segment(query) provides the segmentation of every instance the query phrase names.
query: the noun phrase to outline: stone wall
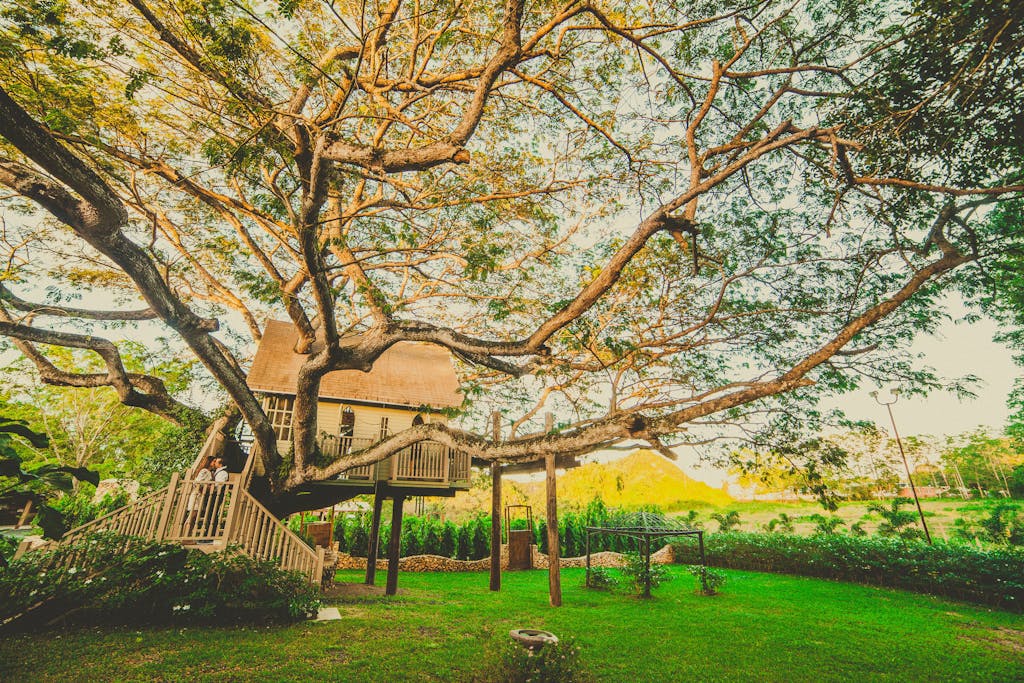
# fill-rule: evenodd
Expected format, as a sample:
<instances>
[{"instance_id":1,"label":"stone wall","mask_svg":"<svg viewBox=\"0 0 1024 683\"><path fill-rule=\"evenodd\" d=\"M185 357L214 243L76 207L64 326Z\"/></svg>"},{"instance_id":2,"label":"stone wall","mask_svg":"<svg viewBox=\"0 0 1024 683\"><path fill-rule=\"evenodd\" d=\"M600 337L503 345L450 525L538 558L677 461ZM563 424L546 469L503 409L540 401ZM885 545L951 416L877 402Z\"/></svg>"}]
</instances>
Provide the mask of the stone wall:
<instances>
[{"instance_id":1,"label":"stone wall","mask_svg":"<svg viewBox=\"0 0 1024 683\"><path fill-rule=\"evenodd\" d=\"M422 572L440 571L455 572L488 571L490 567L490 558L470 561L460 560L434 555L419 555L400 558L399 571ZM625 565L625 557L620 553L605 551L591 554L591 567L620 567ZM354 557L344 553L339 553L335 568L340 569L352 569L365 570L367 562L366 558ZM671 546L667 545L651 555L652 562L660 564L671 564L674 560ZM539 552L535 546L531 546L534 569L544 569L548 568L548 555ZM559 565L564 568L586 567L586 556L572 558L562 558ZM507 569L507 545L502 545L502 568ZM388 564L387 560L377 559L377 571L386 571Z\"/></svg>"}]
</instances>

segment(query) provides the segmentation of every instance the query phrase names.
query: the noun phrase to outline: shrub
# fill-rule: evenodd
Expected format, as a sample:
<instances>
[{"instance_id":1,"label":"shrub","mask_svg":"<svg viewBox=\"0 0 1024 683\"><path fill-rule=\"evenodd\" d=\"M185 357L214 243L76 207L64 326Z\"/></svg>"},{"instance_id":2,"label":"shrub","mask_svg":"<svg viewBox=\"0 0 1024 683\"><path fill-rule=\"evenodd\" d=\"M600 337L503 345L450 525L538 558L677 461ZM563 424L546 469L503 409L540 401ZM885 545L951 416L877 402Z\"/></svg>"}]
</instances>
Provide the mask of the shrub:
<instances>
[{"instance_id":1,"label":"shrub","mask_svg":"<svg viewBox=\"0 0 1024 683\"><path fill-rule=\"evenodd\" d=\"M273 563L261 562L236 552L207 553L175 545L133 540L125 551L125 537L109 534L94 534L50 552L29 553L0 574L0 620L17 614L32 606L43 605L32 613L36 618L63 614L68 621L84 623L134 623L272 621L289 621L308 617L319 606L318 592L303 575L278 569Z\"/></svg>"},{"instance_id":2,"label":"shrub","mask_svg":"<svg viewBox=\"0 0 1024 683\"><path fill-rule=\"evenodd\" d=\"M482 677L474 680L492 683L582 683L592 679L584 670L580 656L580 649L570 637L553 644L547 644L535 651L531 651L514 642L507 643L500 652L497 659Z\"/></svg>"},{"instance_id":3,"label":"shrub","mask_svg":"<svg viewBox=\"0 0 1024 683\"><path fill-rule=\"evenodd\" d=\"M740 514L736 511L730 511L727 513L712 513L711 518L718 522L719 527L718 532L726 532L731 530L740 524Z\"/></svg>"},{"instance_id":4,"label":"shrub","mask_svg":"<svg viewBox=\"0 0 1024 683\"><path fill-rule=\"evenodd\" d=\"M472 527L471 536L471 555L469 559L476 560L485 558L490 555L490 516L478 516L470 523Z\"/></svg>"},{"instance_id":5,"label":"shrub","mask_svg":"<svg viewBox=\"0 0 1024 683\"><path fill-rule=\"evenodd\" d=\"M614 588L618 585L618 579L614 572L607 568L601 567L594 567L589 570L589 575L585 580L585 587L601 590L610 590Z\"/></svg>"},{"instance_id":6,"label":"shrub","mask_svg":"<svg viewBox=\"0 0 1024 683\"><path fill-rule=\"evenodd\" d=\"M622 569L623 573L633 587L639 594L644 595L648 584L652 590L672 578L666 567L660 564L652 562L648 565L643 555L633 552L625 553L626 564Z\"/></svg>"},{"instance_id":7,"label":"shrub","mask_svg":"<svg viewBox=\"0 0 1024 683\"><path fill-rule=\"evenodd\" d=\"M911 499L903 497L896 497L890 501L889 506L879 503L874 503L868 506L868 511L880 514L884 521L879 524L877 531L879 535L899 538L906 541L923 539L924 535L922 530L916 527L920 516L915 512L901 509L901 506L911 504Z\"/></svg>"},{"instance_id":8,"label":"shrub","mask_svg":"<svg viewBox=\"0 0 1024 683\"><path fill-rule=\"evenodd\" d=\"M699 515L698 511L690 509L686 515L679 518L683 523L694 529L704 529L704 523L699 520ZM779 517L787 517L784 513Z\"/></svg>"},{"instance_id":9,"label":"shrub","mask_svg":"<svg viewBox=\"0 0 1024 683\"><path fill-rule=\"evenodd\" d=\"M733 532L710 534L706 538L707 563L715 567L775 572L864 583L926 593L998 606L1019 611L1024 610L1024 578L1019 570L1024 564L1024 552L1014 548L979 550L973 547L940 543L933 546L892 538L839 535L805 536ZM688 544L675 543L673 547L676 561L683 564L698 563L696 548Z\"/></svg>"},{"instance_id":10,"label":"shrub","mask_svg":"<svg viewBox=\"0 0 1024 683\"><path fill-rule=\"evenodd\" d=\"M69 529L85 524L125 505L129 500L128 494L122 490L107 495L97 503L92 503L91 496L82 491L66 494L62 496L52 503L52 507L62 513L65 525Z\"/></svg>"},{"instance_id":11,"label":"shrub","mask_svg":"<svg viewBox=\"0 0 1024 683\"><path fill-rule=\"evenodd\" d=\"M720 587L725 581L725 575L703 565L695 565L690 567L690 572L698 579L699 583L698 592L706 596L711 596L717 594Z\"/></svg>"},{"instance_id":12,"label":"shrub","mask_svg":"<svg viewBox=\"0 0 1024 683\"><path fill-rule=\"evenodd\" d=\"M957 519L955 523L955 532L958 537L973 541L978 540L988 543L1004 545L1024 545L1024 516L1020 512L1020 505L1002 501L985 507L978 513Z\"/></svg>"},{"instance_id":13,"label":"shrub","mask_svg":"<svg viewBox=\"0 0 1024 683\"><path fill-rule=\"evenodd\" d=\"M360 522L353 525L347 542L348 552L355 557L367 557L369 538L366 526Z\"/></svg>"},{"instance_id":14,"label":"shrub","mask_svg":"<svg viewBox=\"0 0 1024 683\"><path fill-rule=\"evenodd\" d=\"M471 532L468 526L465 524L459 527L457 535L457 559L462 560L469 560L472 552Z\"/></svg>"},{"instance_id":15,"label":"shrub","mask_svg":"<svg viewBox=\"0 0 1024 683\"><path fill-rule=\"evenodd\" d=\"M440 542L440 555L452 558L456 557L457 549L457 531L455 526L450 522L445 522L442 528Z\"/></svg>"},{"instance_id":16,"label":"shrub","mask_svg":"<svg viewBox=\"0 0 1024 683\"><path fill-rule=\"evenodd\" d=\"M440 526L436 520L430 519L421 527L422 544L421 545L423 554L438 555L442 555L442 542Z\"/></svg>"},{"instance_id":17,"label":"shrub","mask_svg":"<svg viewBox=\"0 0 1024 683\"><path fill-rule=\"evenodd\" d=\"M815 534L831 535L836 533L839 528L846 525L844 520L837 515L831 515L827 517L818 513L808 516L808 520L813 522L815 526L813 532Z\"/></svg>"}]
</instances>

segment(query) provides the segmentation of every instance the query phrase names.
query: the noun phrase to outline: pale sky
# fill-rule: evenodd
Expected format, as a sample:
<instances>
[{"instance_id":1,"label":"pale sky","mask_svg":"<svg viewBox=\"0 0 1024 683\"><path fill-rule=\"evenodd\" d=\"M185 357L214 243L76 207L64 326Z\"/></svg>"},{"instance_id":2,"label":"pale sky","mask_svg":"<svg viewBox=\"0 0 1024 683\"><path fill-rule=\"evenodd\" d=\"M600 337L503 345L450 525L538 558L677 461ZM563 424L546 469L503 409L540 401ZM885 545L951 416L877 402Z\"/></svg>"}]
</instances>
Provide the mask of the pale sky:
<instances>
[{"instance_id":1,"label":"pale sky","mask_svg":"<svg viewBox=\"0 0 1024 683\"><path fill-rule=\"evenodd\" d=\"M952 393L936 391L924 398L900 396L892 408L901 438L915 435L952 436L984 426L997 433L1004 427L1009 413L1006 402L1014 381L1024 370L1013 363L1012 352L1006 347L993 341L997 328L993 320L983 319L972 324L944 324L940 336L919 338L914 345L915 350L925 355L923 361L935 369L940 378L953 378L972 373L983 380L975 390L978 397L961 401ZM870 396L870 387L844 396L836 404L852 419L870 420L890 433L891 429L887 410ZM701 462L692 449L679 449L678 466L689 475L717 487L725 480L725 472ZM889 396L883 391L880 397L887 400Z\"/></svg>"}]
</instances>

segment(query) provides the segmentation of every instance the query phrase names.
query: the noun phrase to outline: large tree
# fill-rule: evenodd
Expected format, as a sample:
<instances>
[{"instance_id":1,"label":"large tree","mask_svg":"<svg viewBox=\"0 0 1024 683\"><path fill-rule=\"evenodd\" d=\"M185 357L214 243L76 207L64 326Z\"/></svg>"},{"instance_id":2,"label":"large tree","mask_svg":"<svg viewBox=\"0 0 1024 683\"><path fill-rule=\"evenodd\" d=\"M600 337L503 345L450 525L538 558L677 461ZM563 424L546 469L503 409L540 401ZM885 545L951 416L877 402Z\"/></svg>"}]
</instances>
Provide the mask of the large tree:
<instances>
[{"instance_id":1,"label":"large tree","mask_svg":"<svg viewBox=\"0 0 1024 683\"><path fill-rule=\"evenodd\" d=\"M667 453L669 445L752 433L785 434L815 397L893 374L929 384L905 352L914 334L935 328L937 294L954 269L1006 251L1006 235L980 229L990 206L1022 192L1018 152L993 159L966 146L995 138L987 123L1016 116L1004 76L1020 68L1020 18L1012 3L988 2L946 32L930 25L946 16L927 3L834 1L584 2L360 2L215 0L14 0L0 23L0 181L8 190L0 331L35 363L44 382L72 386L112 385L123 402L179 422L195 419L196 409L176 399L156 374L126 371L114 335L125 324L155 325L188 346L251 428L260 447L260 471L282 511L299 488L427 439L506 463L588 451L635 438ZM317 457L316 395L323 374L338 369L368 370L387 348L405 339L445 346L461 361L466 389L478 409L502 407L516 429L504 442L438 424L416 426L332 463ZM289 461L284 462L267 417L245 382L245 366L266 316L290 319L306 359L299 376ZM92 349L105 361L106 372L76 374L49 361L46 345ZM550 409L561 415L557 433L539 435L535 417Z\"/></svg>"}]
</instances>

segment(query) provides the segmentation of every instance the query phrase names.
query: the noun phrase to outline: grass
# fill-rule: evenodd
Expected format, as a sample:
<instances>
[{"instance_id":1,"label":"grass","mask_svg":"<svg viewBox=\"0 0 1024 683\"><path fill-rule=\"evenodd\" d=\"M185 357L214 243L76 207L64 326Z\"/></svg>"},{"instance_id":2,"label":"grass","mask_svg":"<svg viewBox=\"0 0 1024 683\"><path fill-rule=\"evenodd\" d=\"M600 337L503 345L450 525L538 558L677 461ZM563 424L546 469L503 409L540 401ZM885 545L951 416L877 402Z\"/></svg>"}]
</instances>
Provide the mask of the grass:
<instances>
[{"instance_id":1,"label":"grass","mask_svg":"<svg viewBox=\"0 0 1024 683\"><path fill-rule=\"evenodd\" d=\"M368 596L334 600L342 612L342 621L255 628L95 629L6 637L0 641L0 680L21 681L249 680L439 681L472 681L514 627L533 627L576 638L595 681L983 681L1010 681L1024 678L1024 620L1022 616L897 591L786 576L730 571L722 594L709 598L694 594L695 581L682 567L671 567L674 579L645 601L626 594L590 591L582 587L583 570L563 571L564 607L555 610L547 605L547 573L542 571L505 573L500 594L487 591L487 574L402 574L398 597ZM357 583L360 574L342 571L340 579Z\"/></svg>"}]
</instances>

